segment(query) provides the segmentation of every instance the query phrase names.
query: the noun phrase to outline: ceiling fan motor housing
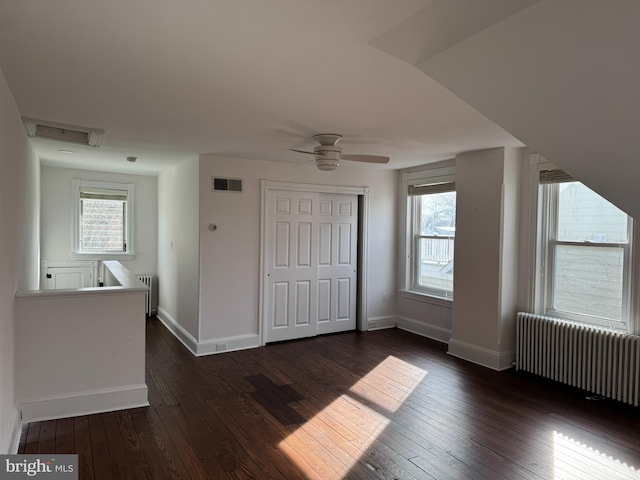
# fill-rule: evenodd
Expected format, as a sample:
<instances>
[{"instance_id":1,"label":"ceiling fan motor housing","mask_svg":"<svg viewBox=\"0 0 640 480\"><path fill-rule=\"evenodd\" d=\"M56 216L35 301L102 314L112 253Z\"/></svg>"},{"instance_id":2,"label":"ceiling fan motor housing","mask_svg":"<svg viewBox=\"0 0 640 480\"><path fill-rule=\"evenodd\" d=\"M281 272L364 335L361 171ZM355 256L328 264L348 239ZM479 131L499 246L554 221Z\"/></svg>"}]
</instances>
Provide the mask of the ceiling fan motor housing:
<instances>
[{"instance_id":1,"label":"ceiling fan motor housing","mask_svg":"<svg viewBox=\"0 0 640 480\"><path fill-rule=\"evenodd\" d=\"M342 140L342 136L338 134L318 134L313 136L314 140L315 140L322 146L335 146Z\"/></svg>"}]
</instances>

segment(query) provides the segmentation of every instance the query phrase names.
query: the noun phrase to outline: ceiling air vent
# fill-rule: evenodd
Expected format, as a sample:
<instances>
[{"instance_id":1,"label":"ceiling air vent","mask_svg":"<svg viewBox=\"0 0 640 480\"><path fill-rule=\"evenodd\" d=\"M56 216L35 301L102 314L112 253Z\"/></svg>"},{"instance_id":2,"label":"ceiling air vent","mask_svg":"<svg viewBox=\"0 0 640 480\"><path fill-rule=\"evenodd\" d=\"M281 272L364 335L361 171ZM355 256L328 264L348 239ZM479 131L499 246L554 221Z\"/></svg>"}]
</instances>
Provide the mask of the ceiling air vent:
<instances>
[{"instance_id":1,"label":"ceiling air vent","mask_svg":"<svg viewBox=\"0 0 640 480\"><path fill-rule=\"evenodd\" d=\"M227 178L213 177L213 190L216 191L242 192L242 179L235 179Z\"/></svg>"},{"instance_id":2,"label":"ceiling air vent","mask_svg":"<svg viewBox=\"0 0 640 480\"><path fill-rule=\"evenodd\" d=\"M49 122L23 117L23 123L27 132L28 136L33 137L91 146L96 147L100 146L103 137L105 133L103 130L90 128L67 125L51 122Z\"/></svg>"}]
</instances>

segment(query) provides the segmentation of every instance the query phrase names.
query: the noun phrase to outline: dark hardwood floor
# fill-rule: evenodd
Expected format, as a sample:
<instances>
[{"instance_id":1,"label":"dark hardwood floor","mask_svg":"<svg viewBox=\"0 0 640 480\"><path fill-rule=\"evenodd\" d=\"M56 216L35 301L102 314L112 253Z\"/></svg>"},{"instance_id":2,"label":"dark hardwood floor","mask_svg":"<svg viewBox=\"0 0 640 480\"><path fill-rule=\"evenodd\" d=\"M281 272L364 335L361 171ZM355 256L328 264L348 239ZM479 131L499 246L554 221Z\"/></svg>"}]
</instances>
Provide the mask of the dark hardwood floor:
<instances>
[{"instance_id":1,"label":"dark hardwood floor","mask_svg":"<svg viewBox=\"0 0 640 480\"><path fill-rule=\"evenodd\" d=\"M640 422L638 409L610 401L589 401L580 391L511 371L498 373L448 356L444 345L398 330L340 334L205 357L195 358L154 318L148 324L147 367L150 407L83 417L31 423L23 430L20 453L79 453L80 478L94 479L227 479L563 479L640 479Z\"/></svg>"}]
</instances>

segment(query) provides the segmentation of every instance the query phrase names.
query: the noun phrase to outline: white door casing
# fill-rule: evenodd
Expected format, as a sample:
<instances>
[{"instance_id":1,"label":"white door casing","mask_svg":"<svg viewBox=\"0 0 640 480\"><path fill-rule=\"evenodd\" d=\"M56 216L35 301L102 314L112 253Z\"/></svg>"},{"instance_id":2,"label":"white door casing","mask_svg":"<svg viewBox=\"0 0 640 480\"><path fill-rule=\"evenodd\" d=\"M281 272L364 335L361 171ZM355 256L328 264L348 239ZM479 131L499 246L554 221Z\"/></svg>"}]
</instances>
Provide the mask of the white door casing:
<instances>
[{"instance_id":1,"label":"white door casing","mask_svg":"<svg viewBox=\"0 0 640 480\"><path fill-rule=\"evenodd\" d=\"M314 336L318 334L352 330L356 328L358 221L358 195L364 195L363 214L368 206L368 189L361 187L338 187L283 183L262 180L261 275L260 322L262 343ZM366 251L366 235L362 245Z\"/></svg>"}]
</instances>

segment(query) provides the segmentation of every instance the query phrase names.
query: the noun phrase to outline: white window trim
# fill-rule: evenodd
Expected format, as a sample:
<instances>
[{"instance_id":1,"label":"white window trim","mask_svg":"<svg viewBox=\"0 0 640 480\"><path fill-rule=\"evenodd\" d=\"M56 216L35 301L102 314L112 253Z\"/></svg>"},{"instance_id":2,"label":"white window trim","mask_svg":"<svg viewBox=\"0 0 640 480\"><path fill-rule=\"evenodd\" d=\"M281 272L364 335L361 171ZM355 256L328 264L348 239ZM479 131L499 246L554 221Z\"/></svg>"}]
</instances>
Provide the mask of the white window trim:
<instances>
[{"instance_id":1,"label":"white window trim","mask_svg":"<svg viewBox=\"0 0 640 480\"><path fill-rule=\"evenodd\" d=\"M557 209L555 205L551 205L548 195L544 194L543 186L539 181L540 171L555 167L548 161L534 154L531 163L531 203L535 210L532 215L531 228L535 233L536 243L532 257L535 262L535 279L532 290L533 312L537 314L546 315L580 323L598 328L613 329L629 333L638 332L636 309L633 295L634 273L637 271L634 252L638 248L634 243L635 223L631 217L628 218L628 243L608 243L592 245L602 247L618 247L624 249L625 264L623 270L623 295L622 320L618 321L555 310L552 305L553 291L554 246L563 244L584 246L589 244L555 240L556 215Z\"/></svg>"},{"instance_id":2,"label":"white window trim","mask_svg":"<svg viewBox=\"0 0 640 480\"><path fill-rule=\"evenodd\" d=\"M134 221L134 184L112 183L108 182L92 181L72 179L72 210L73 214L72 225L72 243L73 249L71 253L71 258L75 259L90 260L131 260L135 258ZM84 252L80 251L80 223L81 219L80 204L80 193L82 188L95 188L115 190L127 190L126 236L127 252L107 252L103 253L91 252Z\"/></svg>"},{"instance_id":3,"label":"white window trim","mask_svg":"<svg viewBox=\"0 0 640 480\"><path fill-rule=\"evenodd\" d=\"M437 291L433 289L422 287L417 287L415 267L413 259L416 225L416 217L414 213L414 198L407 194L409 186L432 183L450 182L455 181L455 166L451 165L454 161L445 161L446 165L434 166L433 168L416 171L402 173L400 182L401 186L399 194L401 207L400 216L402 222L401 229L405 238L400 247L400 257L405 259L399 263L399 277L402 281L400 291L405 298L423 299L435 304L452 304L454 298L446 291Z\"/></svg>"}]
</instances>

